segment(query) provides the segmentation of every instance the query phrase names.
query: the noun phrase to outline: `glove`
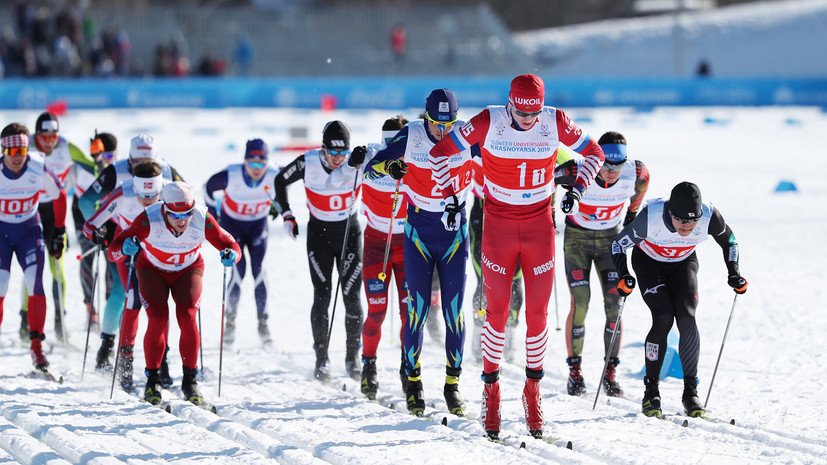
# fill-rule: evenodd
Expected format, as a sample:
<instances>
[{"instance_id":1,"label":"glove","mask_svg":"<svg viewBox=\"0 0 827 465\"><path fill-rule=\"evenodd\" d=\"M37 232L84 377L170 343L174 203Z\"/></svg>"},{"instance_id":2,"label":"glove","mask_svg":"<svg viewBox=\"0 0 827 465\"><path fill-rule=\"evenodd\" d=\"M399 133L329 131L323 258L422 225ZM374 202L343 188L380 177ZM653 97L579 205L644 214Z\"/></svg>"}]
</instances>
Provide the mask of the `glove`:
<instances>
[{"instance_id":1,"label":"glove","mask_svg":"<svg viewBox=\"0 0 827 465\"><path fill-rule=\"evenodd\" d=\"M284 223L283 222L283 226L286 232L294 241L299 234L298 226L295 218L289 209L282 214Z\"/></svg>"},{"instance_id":2,"label":"glove","mask_svg":"<svg viewBox=\"0 0 827 465\"><path fill-rule=\"evenodd\" d=\"M735 294L743 294L747 291L748 283L744 278L739 275L733 275L728 278L727 284L734 289Z\"/></svg>"},{"instance_id":3,"label":"glove","mask_svg":"<svg viewBox=\"0 0 827 465\"><path fill-rule=\"evenodd\" d=\"M568 215L576 214L579 209L579 203L581 196L580 191L575 188L570 188L562 198L560 207L562 212Z\"/></svg>"},{"instance_id":4,"label":"glove","mask_svg":"<svg viewBox=\"0 0 827 465\"><path fill-rule=\"evenodd\" d=\"M386 161L386 170L391 177L396 180L401 180L407 172L408 165L402 160L396 160Z\"/></svg>"},{"instance_id":5,"label":"glove","mask_svg":"<svg viewBox=\"0 0 827 465\"><path fill-rule=\"evenodd\" d=\"M356 146L352 151L347 163L352 167L357 168L364 162L366 155L367 151L365 146Z\"/></svg>"},{"instance_id":6,"label":"glove","mask_svg":"<svg viewBox=\"0 0 827 465\"><path fill-rule=\"evenodd\" d=\"M134 256L140 251L140 247L139 242L137 238L131 237L133 238L128 238L123 242L122 251L123 254L129 256Z\"/></svg>"},{"instance_id":7,"label":"glove","mask_svg":"<svg viewBox=\"0 0 827 465\"><path fill-rule=\"evenodd\" d=\"M620 295L624 297L630 295L633 291L635 287L636 283L635 278L628 274L622 276L617 286L617 290Z\"/></svg>"},{"instance_id":8,"label":"glove","mask_svg":"<svg viewBox=\"0 0 827 465\"><path fill-rule=\"evenodd\" d=\"M629 211L627 211L625 218L623 222L623 226L625 227L635 219L637 215L637 212Z\"/></svg>"},{"instance_id":9,"label":"glove","mask_svg":"<svg viewBox=\"0 0 827 465\"><path fill-rule=\"evenodd\" d=\"M50 255L56 259L59 259L62 255L63 251L65 247L65 228L61 227L55 229L50 245L49 243L49 251Z\"/></svg>"},{"instance_id":10,"label":"glove","mask_svg":"<svg viewBox=\"0 0 827 465\"><path fill-rule=\"evenodd\" d=\"M94 244L99 245L104 245L104 246L108 244L108 229L106 225L104 225L94 231L92 235L92 240Z\"/></svg>"},{"instance_id":11,"label":"glove","mask_svg":"<svg viewBox=\"0 0 827 465\"><path fill-rule=\"evenodd\" d=\"M235 263L237 258L237 254L234 250L229 248L225 248L225 249L221 251L220 255L221 259L221 263L226 267L232 267Z\"/></svg>"},{"instance_id":12,"label":"glove","mask_svg":"<svg viewBox=\"0 0 827 465\"><path fill-rule=\"evenodd\" d=\"M275 204L271 202L271 204L269 214L271 216L273 220L277 219L277 218L279 215L278 209L276 208Z\"/></svg>"},{"instance_id":13,"label":"glove","mask_svg":"<svg viewBox=\"0 0 827 465\"><path fill-rule=\"evenodd\" d=\"M445 211L442 216L441 220L444 226L447 231L457 231L460 225L457 218L461 211L458 204L457 196L453 195L446 199L445 200Z\"/></svg>"}]
</instances>

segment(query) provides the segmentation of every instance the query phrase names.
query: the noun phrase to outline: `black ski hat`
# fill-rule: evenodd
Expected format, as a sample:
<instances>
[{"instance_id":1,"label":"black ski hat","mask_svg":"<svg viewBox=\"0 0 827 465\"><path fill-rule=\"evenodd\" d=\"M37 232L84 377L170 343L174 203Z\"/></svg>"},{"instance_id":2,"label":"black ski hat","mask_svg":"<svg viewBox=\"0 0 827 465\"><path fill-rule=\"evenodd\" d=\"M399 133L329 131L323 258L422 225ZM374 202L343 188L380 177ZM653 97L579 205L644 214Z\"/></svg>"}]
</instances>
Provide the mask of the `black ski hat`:
<instances>
[{"instance_id":1,"label":"black ski hat","mask_svg":"<svg viewBox=\"0 0 827 465\"><path fill-rule=\"evenodd\" d=\"M104 147L104 151L109 152L114 152L117 148L117 139L113 134L109 133L99 133L96 138L100 139Z\"/></svg>"},{"instance_id":2,"label":"black ski hat","mask_svg":"<svg viewBox=\"0 0 827 465\"><path fill-rule=\"evenodd\" d=\"M35 127L35 133L46 132L59 132L59 126L57 116L53 114L48 112L43 112L37 119Z\"/></svg>"},{"instance_id":3,"label":"black ski hat","mask_svg":"<svg viewBox=\"0 0 827 465\"><path fill-rule=\"evenodd\" d=\"M702 213L702 200L701 193L697 185L685 181L678 184L672 189L669 201L669 209L671 214L677 218L688 219L696 219L701 217Z\"/></svg>"},{"instance_id":4,"label":"black ski hat","mask_svg":"<svg viewBox=\"0 0 827 465\"><path fill-rule=\"evenodd\" d=\"M349 149L350 133L350 129L346 123L337 120L327 123L323 131L323 145L326 149L337 150L345 150Z\"/></svg>"}]
</instances>

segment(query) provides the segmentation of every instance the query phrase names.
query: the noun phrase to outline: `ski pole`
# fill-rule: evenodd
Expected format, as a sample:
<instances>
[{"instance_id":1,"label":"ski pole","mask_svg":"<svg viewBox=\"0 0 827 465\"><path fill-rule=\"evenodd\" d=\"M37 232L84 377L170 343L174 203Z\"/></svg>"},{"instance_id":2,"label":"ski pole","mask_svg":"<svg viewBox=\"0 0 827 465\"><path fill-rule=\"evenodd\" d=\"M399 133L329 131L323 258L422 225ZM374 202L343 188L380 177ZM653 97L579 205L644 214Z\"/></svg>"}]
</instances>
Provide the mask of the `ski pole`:
<instances>
[{"instance_id":1,"label":"ski pole","mask_svg":"<svg viewBox=\"0 0 827 465\"><path fill-rule=\"evenodd\" d=\"M202 329L200 306L197 311L198 325L199 352L200 361L200 365L201 369L200 368L199 372L201 376L201 381L204 381L206 376L205 371L203 359Z\"/></svg>"},{"instance_id":2,"label":"ski pole","mask_svg":"<svg viewBox=\"0 0 827 465\"><path fill-rule=\"evenodd\" d=\"M99 274L99 261L101 248L100 245L96 245L92 250L96 251L93 261L94 274L93 275L93 282L91 292L91 300L93 304L88 316L88 320L86 338L84 349L81 377L81 382L83 381L89 341L92 324L92 319L96 294L97 283Z\"/></svg>"},{"instance_id":3,"label":"ski pole","mask_svg":"<svg viewBox=\"0 0 827 465\"><path fill-rule=\"evenodd\" d=\"M66 330L63 293L63 288L61 266L60 258L54 258L55 274L55 278L58 294L57 303L59 308L55 308L56 314L60 316L60 328L62 336L62 343L64 351L64 357L67 357L68 339L68 334Z\"/></svg>"},{"instance_id":4,"label":"ski pole","mask_svg":"<svg viewBox=\"0 0 827 465\"><path fill-rule=\"evenodd\" d=\"M736 293L733 302L731 310L726 327L721 346L713 373L710 383L709 389L704 405L705 410L709 399L711 394L712 388L718 368L724 348L724 346L728 333L733 316L737 299L739 294Z\"/></svg>"},{"instance_id":5,"label":"ski pole","mask_svg":"<svg viewBox=\"0 0 827 465\"><path fill-rule=\"evenodd\" d=\"M80 261L87 257L89 255L96 252L96 248L91 248L81 254L78 254L76 257L77 260Z\"/></svg>"},{"instance_id":6,"label":"ski pole","mask_svg":"<svg viewBox=\"0 0 827 465\"><path fill-rule=\"evenodd\" d=\"M222 298L221 324L220 337L219 369L218 376L218 396L220 399L221 393L222 369L223 365L223 346L224 326L226 302L227 274L228 267L224 267L223 275Z\"/></svg>"},{"instance_id":7,"label":"ski pole","mask_svg":"<svg viewBox=\"0 0 827 465\"><path fill-rule=\"evenodd\" d=\"M329 351L329 342L331 338L333 325L338 298L338 292L341 285L342 279L343 264L345 256L351 221L351 214L353 206L355 202L358 186L358 178L360 171L359 166L357 166L354 178L354 186L350 197L351 202L347 210L347 216L342 248L339 261L337 285L333 295L334 300L331 315L329 321L327 337L325 343L325 348L326 356Z\"/></svg>"},{"instance_id":8,"label":"ski pole","mask_svg":"<svg viewBox=\"0 0 827 465\"><path fill-rule=\"evenodd\" d=\"M616 321L608 349L605 358L605 360L597 390L593 406L593 410L595 409L598 400L604 375L608 366L609 360L613 350L615 342L619 329L621 317L626 301L626 296L622 297Z\"/></svg>"},{"instance_id":9,"label":"ski pole","mask_svg":"<svg viewBox=\"0 0 827 465\"><path fill-rule=\"evenodd\" d=\"M556 276L556 272L555 271L554 275L553 284L554 300L555 306L556 328L557 331L561 331L559 315L558 293L557 288L558 288ZM556 270L556 266L553 268Z\"/></svg>"},{"instance_id":10,"label":"ski pole","mask_svg":"<svg viewBox=\"0 0 827 465\"><path fill-rule=\"evenodd\" d=\"M113 367L113 375L110 393L110 398L111 400L114 392L115 379L117 374L120 355L120 348L122 340L123 330L124 313L126 312L129 295L131 291L131 284L133 271L135 267L135 262L137 258L133 256L128 266L127 271L128 275L127 282L125 287L126 291L123 309L121 316L120 326L117 346L116 351L115 363Z\"/></svg>"},{"instance_id":11,"label":"ski pole","mask_svg":"<svg viewBox=\"0 0 827 465\"><path fill-rule=\"evenodd\" d=\"M386 276L385 270L387 265L389 255L389 251L391 244L393 229L394 218L396 213L397 204L401 180L397 180L397 181L393 198L392 206L386 243L382 268L378 278L383 281L383 286Z\"/></svg>"}]
</instances>

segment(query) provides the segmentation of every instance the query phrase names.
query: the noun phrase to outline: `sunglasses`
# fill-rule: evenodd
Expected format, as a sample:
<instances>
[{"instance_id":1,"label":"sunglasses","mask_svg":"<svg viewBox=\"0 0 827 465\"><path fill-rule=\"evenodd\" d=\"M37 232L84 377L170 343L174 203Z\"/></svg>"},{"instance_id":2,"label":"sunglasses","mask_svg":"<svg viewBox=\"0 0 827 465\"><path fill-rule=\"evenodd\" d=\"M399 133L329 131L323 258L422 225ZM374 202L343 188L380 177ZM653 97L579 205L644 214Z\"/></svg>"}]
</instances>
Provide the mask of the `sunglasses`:
<instances>
[{"instance_id":1,"label":"sunglasses","mask_svg":"<svg viewBox=\"0 0 827 465\"><path fill-rule=\"evenodd\" d=\"M530 117L535 117L539 116L542 112L542 110L534 112L525 112L514 108L515 113L517 116L525 118Z\"/></svg>"},{"instance_id":2,"label":"sunglasses","mask_svg":"<svg viewBox=\"0 0 827 465\"><path fill-rule=\"evenodd\" d=\"M149 199L154 198L158 196L159 192L151 193L137 193L136 191L136 195L140 198L145 199Z\"/></svg>"},{"instance_id":3,"label":"sunglasses","mask_svg":"<svg viewBox=\"0 0 827 465\"><path fill-rule=\"evenodd\" d=\"M57 133L37 133L37 136L43 140L48 142L52 142L56 141L59 137Z\"/></svg>"},{"instance_id":4,"label":"sunglasses","mask_svg":"<svg viewBox=\"0 0 827 465\"><path fill-rule=\"evenodd\" d=\"M700 219L700 217L696 218L688 219L678 217L672 214L672 218L676 221L680 222L682 224L692 224L697 223Z\"/></svg>"},{"instance_id":5,"label":"sunglasses","mask_svg":"<svg viewBox=\"0 0 827 465\"><path fill-rule=\"evenodd\" d=\"M3 154L11 157L15 157L20 156L22 157L27 155L28 151L28 147L9 147L3 148Z\"/></svg>"},{"instance_id":6,"label":"sunglasses","mask_svg":"<svg viewBox=\"0 0 827 465\"><path fill-rule=\"evenodd\" d=\"M350 154L350 149L336 150L327 149L327 152L329 156L336 157L342 157L346 156Z\"/></svg>"},{"instance_id":7,"label":"sunglasses","mask_svg":"<svg viewBox=\"0 0 827 465\"><path fill-rule=\"evenodd\" d=\"M456 122L457 118L451 121L438 121L433 119L426 113L425 118L433 124L439 129L443 131L449 130Z\"/></svg>"},{"instance_id":8,"label":"sunglasses","mask_svg":"<svg viewBox=\"0 0 827 465\"><path fill-rule=\"evenodd\" d=\"M105 152L100 152L99 155L103 158L107 160L110 160L114 158L115 156L115 151L107 152L103 151Z\"/></svg>"},{"instance_id":9,"label":"sunglasses","mask_svg":"<svg viewBox=\"0 0 827 465\"><path fill-rule=\"evenodd\" d=\"M624 166L623 164L618 164L604 163L603 165L603 169L604 169L611 172L617 172L622 171L622 170Z\"/></svg>"},{"instance_id":10,"label":"sunglasses","mask_svg":"<svg viewBox=\"0 0 827 465\"><path fill-rule=\"evenodd\" d=\"M166 213L170 218L177 220L186 219L190 217L194 214L194 210L191 210L187 212L179 213L167 210Z\"/></svg>"},{"instance_id":11,"label":"sunglasses","mask_svg":"<svg viewBox=\"0 0 827 465\"><path fill-rule=\"evenodd\" d=\"M248 161L247 164L251 169L261 169L266 167L266 163L264 162L252 162Z\"/></svg>"}]
</instances>

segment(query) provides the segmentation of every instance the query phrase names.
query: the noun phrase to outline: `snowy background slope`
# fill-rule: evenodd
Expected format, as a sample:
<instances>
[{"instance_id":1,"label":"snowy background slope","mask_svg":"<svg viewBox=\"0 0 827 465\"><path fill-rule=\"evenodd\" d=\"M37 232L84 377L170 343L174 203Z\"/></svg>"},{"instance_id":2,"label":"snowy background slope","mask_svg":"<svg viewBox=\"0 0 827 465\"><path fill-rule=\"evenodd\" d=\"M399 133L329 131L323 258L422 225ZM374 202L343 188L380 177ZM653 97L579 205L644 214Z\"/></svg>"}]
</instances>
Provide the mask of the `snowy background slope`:
<instances>
[{"instance_id":1,"label":"snowy background slope","mask_svg":"<svg viewBox=\"0 0 827 465\"><path fill-rule=\"evenodd\" d=\"M119 391L109 400L110 379L90 372L99 339L93 335L85 372L81 381L82 352L55 347L49 356L53 369L65 377L63 385L24 378L32 368L27 349L17 337L20 272L15 264L0 339L0 463L267 463L525 463L827 463L827 428L824 423L827 353L823 335L825 249L820 246L827 223L822 206L827 199L823 176L827 162L817 148L827 127L827 115L816 108L669 108L640 113L630 109L567 110L593 137L614 129L627 136L631 156L643 160L653 174L648 197L666 196L676 182L691 179L722 212L742 245L741 271L750 282L749 292L739 299L708 408L724 424L695 420L686 428L672 422L642 417L638 412L642 394L643 340L650 324L649 312L636 292L626 304L619 379L629 399L601 399L595 411L591 407L602 361L601 327L604 319L599 299L593 299L587 323L584 369L589 393L586 399L567 397L564 333L556 331L555 303L550 306L549 325L552 330L542 386L547 435L557 439L556 445L532 440L526 435L520 398L524 377L522 358L503 367L503 430L528 442L526 450L488 442L478 421L482 388L481 369L470 348L470 291L465 303L469 334L461 386L472 419L449 416L447 427L438 424L443 417L444 350L427 336L423 359L425 394L433 420L415 418L405 412L399 377L399 320L387 318L379 355L380 394L396 403L396 411L365 401L356 382L345 377L342 303L338 303L331 347L333 381L329 386L312 380L313 355L309 317L312 295L304 245L306 212L299 184L289 190L303 234L295 243L282 232L280 219L273 224L267 260L273 347L262 349L256 334L252 285L245 280L239 318L241 338L224 353L220 399L218 385L222 270L217 253L207 244L202 251L207 265L202 305L204 364L208 372L201 389L219 408L216 416L176 400L172 416ZM341 119L352 125L354 145L378 140L386 111L328 112L251 109L199 111L186 109L143 111L72 111L60 121L63 134L83 148L95 128L116 133L123 147L134 133L149 132L158 140L160 153L199 189L211 174L241 159L245 140L261 136L273 147L316 141L326 120ZM701 263L698 320L701 334L700 391L705 399L733 299L719 248L710 240L698 249ZM84 347L85 320L73 241L66 267L68 322L72 345ZM661 385L665 413L679 413L682 382L669 377ZM171 323L171 365L177 385L181 378L177 325ZM37 112L0 112L2 121L34 122ZM564 286L557 294L560 325L566 318L568 296ZM793 180L799 192L781 194L773 192L780 180ZM135 382L142 386L143 349L137 346ZM275 162L286 165L297 153L275 154ZM46 335L52 335L53 312L50 299ZM309 141L297 141L290 136L307 130ZM463 119L474 115L474 109L461 109ZM476 284L469 264L468 289ZM558 446L572 440L573 451ZM420 109L403 111L411 119Z\"/></svg>"}]
</instances>

